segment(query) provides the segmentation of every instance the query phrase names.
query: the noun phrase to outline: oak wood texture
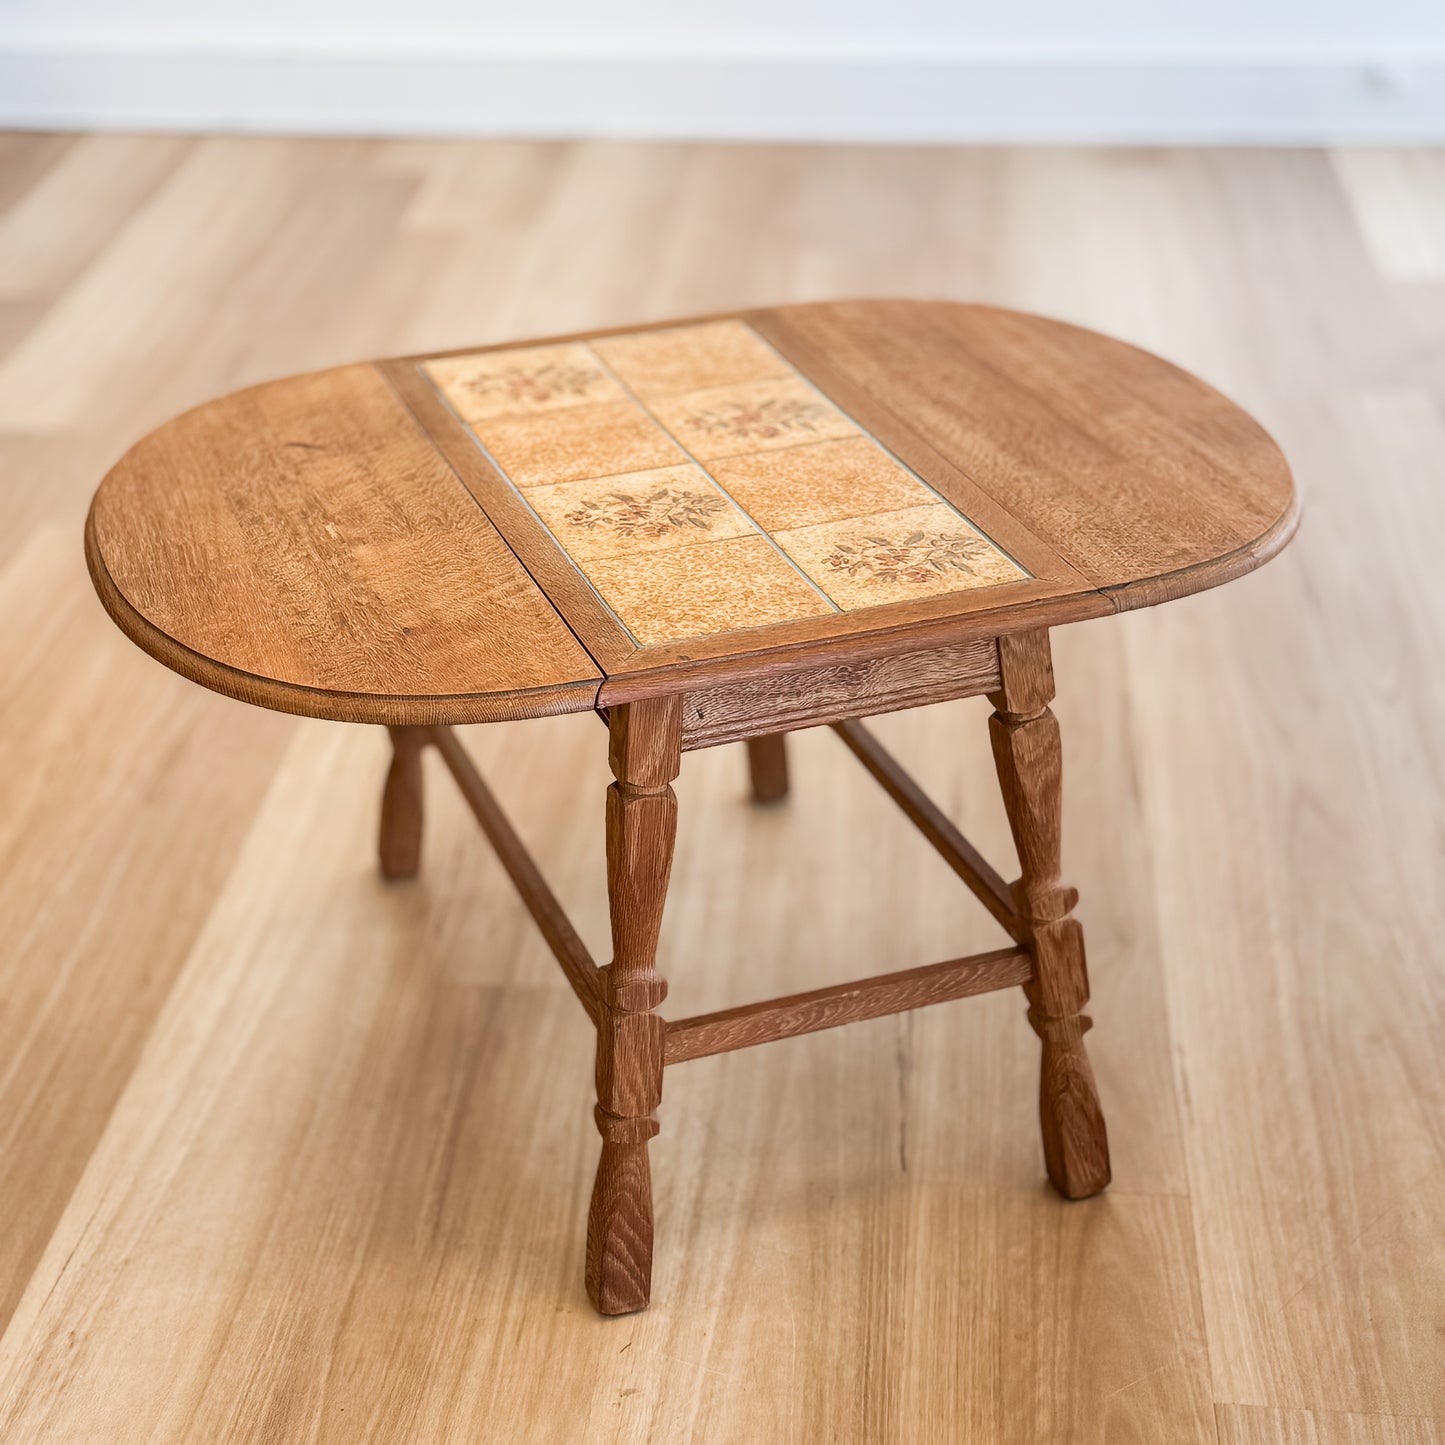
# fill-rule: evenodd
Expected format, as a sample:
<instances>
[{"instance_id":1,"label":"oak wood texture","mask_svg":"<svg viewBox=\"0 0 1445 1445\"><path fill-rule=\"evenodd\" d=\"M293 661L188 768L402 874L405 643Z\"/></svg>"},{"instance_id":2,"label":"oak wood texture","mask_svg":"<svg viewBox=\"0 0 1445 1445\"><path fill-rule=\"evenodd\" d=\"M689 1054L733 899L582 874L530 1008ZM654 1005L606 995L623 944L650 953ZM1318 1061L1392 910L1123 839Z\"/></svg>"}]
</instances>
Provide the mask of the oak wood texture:
<instances>
[{"instance_id":1,"label":"oak wood texture","mask_svg":"<svg viewBox=\"0 0 1445 1445\"><path fill-rule=\"evenodd\" d=\"M600 975L602 1011L598 1020L596 1122L603 1141L588 1219L585 1284L594 1306L605 1315L629 1313L648 1304L652 1273L653 1214L648 1142L659 1131L655 1112L662 1095L665 1024L654 1011L665 999L668 985L654 967L672 860L677 821L677 801L670 785L681 764L681 698L673 697L617 707L609 718L609 757L615 780L606 793L607 871L613 958Z\"/></svg>"},{"instance_id":2,"label":"oak wood texture","mask_svg":"<svg viewBox=\"0 0 1445 1445\"><path fill-rule=\"evenodd\" d=\"M971 631L989 637L1001 627L1062 622L1107 614L1111 609L1066 562L959 475L949 463L889 417L869 410L866 397L850 392L846 402L822 384L820 390L854 414L891 451L950 500L1032 574L1030 580L987 590L989 599L959 593L881 606L864 612L823 615L791 623L699 636L671 644L636 647L610 613L600 620L595 595L554 538L536 520L480 449L462 419L439 402L426 407L414 397L428 358L416 357L386 364L388 374L413 405L519 555L542 553L549 595L608 675L598 698L603 704L674 691L681 683L759 677L817 662L856 660L906 651L910 642L934 645L959 638L961 615L988 616ZM739 313L771 341L772 311ZM724 313L659 323L656 331L724 319ZM599 339L614 334L608 330L542 338L544 343ZM819 380L807 366L800 368L817 385ZM415 376L409 383L403 377L408 366ZM647 327L626 333L645 336Z\"/></svg>"},{"instance_id":3,"label":"oak wood texture","mask_svg":"<svg viewBox=\"0 0 1445 1445\"><path fill-rule=\"evenodd\" d=\"M117 625L154 657L194 680L243 700L314 716L400 724L479 721L578 710L594 705L600 673L373 366L355 366L265 385L196 408L143 439L111 470L97 493L86 531L86 553L98 591Z\"/></svg>"},{"instance_id":4,"label":"oak wood texture","mask_svg":"<svg viewBox=\"0 0 1445 1445\"><path fill-rule=\"evenodd\" d=\"M998 645L995 639L979 639L891 656L802 668L685 693L684 698L683 748L708 747L749 737L770 729L787 730L829 723L861 715L872 715L985 693L998 684Z\"/></svg>"},{"instance_id":5,"label":"oak wood texture","mask_svg":"<svg viewBox=\"0 0 1445 1445\"><path fill-rule=\"evenodd\" d=\"M772 666L775 651L805 647L820 658L874 655L935 636L941 619L954 635L1054 625L1185 595L1252 571L1290 540L1299 519L1292 481L1279 450L1258 424L1206 384L1136 348L1043 318L954 303L865 301L779 308L738 313L824 393L1028 569L1028 581L759 629L744 649L729 632L636 649L624 662L610 661L626 634L610 622L594 633L595 606L568 610L583 580L574 566L558 606L593 652L607 651L603 703L661 691L698 676L753 675ZM469 483L494 515L509 514L520 530L502 529L514 546L533 546L539 529L475 445L459 416L432 410L429 425L453 453L469 451ZM1058 541L1070 531L1069 488L1076 473L1089 521L1072 552ZM609 331L542 338L547 343L597 339ZM718 320L723 314L661 323L658 329ZM549 561L566 556L549 536Z\"/></svg>"},{"instance_id":6,"label":"oak wood texture","mask_svg":"<svg viewBox=\"0 0 1445 1445\"><path fill-rule=\"evenodd\" d=\"M683 749L983 692L994 700L993 751L1023 874L1006 909L994 870L863 731L843 738L1032 958L1028 1019L1042 1042L1040 1118L1048 1176L1068 1199L1099 1193L1111 1178L1103 1116L1084 1044L1088 992L1075 892L1059 882L1061 769L1047 625L1193 592L1249 570L1287 541L1297 515L1289 469L1262 427L1212 389L1155 357L1078 328L994 308L908 301L820 303L557 342L337 369L263 386L193 410L131 449L98 491L85 534L92 576L113 618L159 660L234 695L337 718L426 725L598 1031L596 1120L603 1142L588 1222L586 1290L602 1314L632 1313L649 1303L654 1229L648 1147L662 1090L665 982L653 969L676 828L675 779ZM447 728L457 722L605 708L615 782L607 797L607 847L614 962L599 972L500 808ZM754 1042L930 1000L920 977L904 983L760 1006L716 1036ZM383 876L414 874L421 849L421 733L395 730L380 831ZM545 500L555 487L583 482L605 515L650 519L663 530L622 554L591 556L593 511ZM875 480L840 490L810 445L842 439L868 447ZM807 494L759 521L758 468L782 449L794 457L790 484ZM750 756L754 796L781 797L776 740ZM968 991L965 959L928 977L943 999ZM740 386L708 387L736 364L747 371ZM635 676L661 675L669 690L637 689ZM671 521L680 496L692 521Z\"/></svg>"},{"instance_id":7,"label":"oak wood texture","mask_svg":"<svg viewBox=\"0 0 1445 1445\"><path fill-rule=\"evenodd\" d=\"M1033 538L1052 549L1120 610L1163 601L1224 582L1254 569L1288 541L1299 521L1294 490L1285 460L1263 427L1199 379L1121 342L1035 316L989 308L899 301L845 303L779 311L757 319L758 328L830 392L880 418L894 419L1006 511Z\"/></svg>"},{"instance_id":8,"label":"oak wood texture","mask_svg":"<svg viewBox=\"0 0 1445 1445\"><path fill-rule=\"evenodd\" d=\"M668 1022L656 1013L668 990L655 965L677 825L677 801L670 785L681 769L686 698L680 694L615 706L606 715L613 782L607 793L607 874L614 957L600 971L505 814L450 728L391 727L392 761L382 795L380 865L385 878L414 877L423 840L421 753L429 743L440 752L513 884L597 1030L597 1125L603 1141L588 1219L585 1283L593 1305L606 1316L637 1312L650 1302L654 1230L649 1142L657 1133L664 1067L673 1064L1023 984L1031 1000L1030 1021L1044 1042L1040 1113L1049 1175L1065 1197L1082 1199L1108 1183L1107 1146L1097 1094L1082 1043L1082 941L1077 922L1063 947L1049 933L1049 922L1077 898L1072 890L1049 889L1048 859L1058 857L1059 768L1056 725L1043 704L1054 690L1047 634L1031 633L1003 638L987 649L999 707L1010 729L1052 724L1053 746L1013 751L998 765L1025 875L1014 892L860 722L835 724L845 742L919 830L1023 948L996 950ZM775 802L788 792L784 735L765 734L747 739L754 801Z\"/></svg>"},{"instance_id":9,"label":"oak wood texture","mask_svg":"<svg viewBox=\"0 0 1445 1445\"><path fill-rule=\"evenodd\" d=\"M1210 387L1154 356L1074 326L988 307L943 301L812 303L736 314L805 379L883 445L1023 569L1018 580L926 595L761 625L722 626L640 647L437 387L422 357L294 377L205 404L148 436L115 466L98 493L86 543L97 587L116 622L153 655L195 680L254 702L344 720L442 724L548 714L676 691L683 683L747 679L1068 622L1183 595L1248 572L1284 545L1297 521L1293 485L1280 452L1256 422ZM722 316L587 336L643 337ZM566 412L540 412L526 422L541 440ZM710 584L747 593L746 566ZM662 552L631 558L633 569L661 568Z\"/></svg>"},{"instance_id":10,"label":"oak wood texture","mask_svg":"<svg viewBox=\"0 0 1445 1445\"><path fill-rule=\"evenodd\" d=\"M1437 153L700 147L29 135L0 137L0 720L7 752L0 811L0 1435L10 1440L293 1441L756 1439L1253 1442L1426 1445L1441 1438L1442 1094L1438 797L1427 781L1444 769L1437 558L1445 544ZM1086 1040L1108 1111L1115 1183L1082 1210L1041 1184L1033 1095L1040 1049L1011 990L672 1070L652 1164L659 1201L654 1307L600 1322L581 1293L584 1213L598 1140L586 1110L593 1032L433 749L427 749L427 854L416 886L380 885L374 838L386 737L234 706L140 657L97 608L74 543L96 477L141 429L228 388L346 360L829 293L982 296L1115 331L1212 379L1267 421L1307 489L1307 524L1282 558L1236 588L1053 635L1067 767L1065 879L1079 887L1099 1024ZM791 735L795 788L785 808L753 809L740 747L685 759L674 885L662 932L676 1017L829 983L829 958L883 970L998 946L998 929L830 735ZM608 927L595 800L609 780L594 720L568 716L459 732L600 959ZM980 700L895 714L869 727L1001 867L1010 851Z\"/></svg>"},{"instance_id":11,"label":"oak wood texture","mask_svg":"<svg viewBox=\"0 0 1445 1445\"><path fill-rule=\"evenodd\" d=\"M950 1001L1029 982L1033 969L1027 950L1005 949L825 987L802 993L669 1022L666 1027L665 1063L672 1064Z\"/></svg>"},{"instance_id":12,"label":"oak wood texture","mask_svg":"<svg viewBox=\"0 0 1445 1445\"><path fill-rule=\"evenodd\" d=\"M378 367L433 441L440 455L497 528L512 551L585 644L590 655L604 673L620 667L637 648L547 529L538 525L521 496L501 482L484 453L418 366L404 361L384 361Z\"/></svg>"},{"instance_id":13,"label":"oak wood texture","mask_svg":"<svg viewBox=\"0 0 1445 1445\"><path fill-rule=\"evenodd\" d=\"M1030 1000L1029 1020L1044 1043L1039 1112L1049 1175L1066 1198L1087 1198L1109 1183L1108 1154L1099 1100L1081 1038L1090 1021L1075 1016L1087 997L1079 925L1065 918L1062 940L1053 925L1072 909L1077 894L1057 887L1061 774L1056 723L1044 705L1054 689L1047 633L1005 636L988 648L996 685L995 752L1024 875L1013 890L857 720L834 724L851 751L1022 948L997 950L668 1022L655 1013L668 991L655 963L676 835L677 801L670 785L681 769L686 698L680 694L615 706L605 713L614 782L607 794L607 871L614 958L599 971L523 843L450 728L391 728L393 759L381 802L381 869L388 878L415 874L421 843L421 752L429 742L437 747L564 973L597 1028L597 1125L603 1141L588 1221L585 1279L589 1298L601 1314L637 1312L650 1302L654 1227L648 1141L657 1134L664 1066L1023 984ZM788 791L784 735L765 734L747 739L754 801L777 801ZM998 741L1017 733L1021 747Z\"/></svg>"},{"instance_id":14,"label":"oak wood texture","mask_svg":"<svg viewBox=\"0 0 1445 1445\"><path fill-rule=\"evenodd\" d=\"M1043 1043L1038 1102L1046 1163L1051 1180L1065 1197L1077 1200L1101 1191L1110 1181L1110 1167L1106 1128L1083 1038L1092 1021L1081 1013L1089 998L1082 929L1072 915L1079 893L1061 882L1062 753L1058 723L1048 705L1055 693L1049 637L1034 631L1000 638L1001 688L989 697L996 709L989 723L995 762L1022 873L1012 889L1017 915L1026 926L1034 968L1025 988L1029 1001L1029 1022Z\"/></svg>"}]
</instances>

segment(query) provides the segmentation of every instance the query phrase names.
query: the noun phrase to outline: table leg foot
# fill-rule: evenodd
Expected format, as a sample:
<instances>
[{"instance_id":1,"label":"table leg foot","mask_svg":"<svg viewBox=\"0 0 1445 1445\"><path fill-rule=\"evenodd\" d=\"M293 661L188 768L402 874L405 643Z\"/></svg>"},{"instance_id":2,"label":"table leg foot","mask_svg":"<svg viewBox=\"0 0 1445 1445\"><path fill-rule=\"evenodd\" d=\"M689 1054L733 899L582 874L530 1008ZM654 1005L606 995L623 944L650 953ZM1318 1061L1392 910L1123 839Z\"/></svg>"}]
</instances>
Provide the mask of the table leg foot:
<instances>
[{"instance_id":1,"label":"table leg foot","mask_svg":"<svg viewBox=\"0 0 1445 1445\"><path fill-rule=\"evenodd\" d=\"M598 1122L604 1138L589 1212L586 1258L586 1287L589 1298L599 1312L608 1316L629 1313L646 1308L650 1297L653 1245L653 1217L650 1167L647 1139L656 1132L656 1121L617 1119L598 1110ZM639 1125L651 1125L651 1133L641 1138L608 1138L610 1132L625 1135L636 1132Z\"/></svg>"},{"instance_id":2,"label":"table leg foot","mask_svg":"<svg viewBox=\"0 0 1445 1445\"><path fill-rule=\"evenodd\" d=\"M1040 1122L1047 1172L1057 1191L1067 1199L1083 1199L1099 1193L1109 1184L1111 1176L1106 1127L1092 1069L1083 1041L1092 1019L1079 1012L1052 1014L1047 1011L1072 986L1087 992L1082 931L1076 920L1066 919L1039 928L1034 940L1037 977L1026 989L1030 1002L1029 1021L1042 1044L1039 1103Z\"/></svg>"},{"instance_id":3,"label":"table leg foot","mask_svg":"<svg viewBox=\"0 0 1445 1445\"><path fill-rule=\"evenodd\" d=\"M423 829L423 777L421 755L426 743L426 730L418 727L390 727L389 731L393 746L392 758L383 790L378 848L380 869L384 877L396 880L414 877L419 870Z\"/></svg>"}]
</instances>

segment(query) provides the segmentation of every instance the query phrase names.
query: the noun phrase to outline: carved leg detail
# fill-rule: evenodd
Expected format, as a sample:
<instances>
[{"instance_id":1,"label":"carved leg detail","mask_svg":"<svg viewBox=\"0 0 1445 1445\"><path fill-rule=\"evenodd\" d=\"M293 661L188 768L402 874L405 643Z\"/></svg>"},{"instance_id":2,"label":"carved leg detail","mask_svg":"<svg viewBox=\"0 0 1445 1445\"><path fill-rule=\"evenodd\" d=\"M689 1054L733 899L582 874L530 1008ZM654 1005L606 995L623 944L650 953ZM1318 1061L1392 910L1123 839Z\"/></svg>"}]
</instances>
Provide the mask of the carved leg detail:
<instances>
[{"instance_id":1,"label":"carved leg detail","mask_svg":"<svg viewBox=\"0 0 1445 1445\"><path fill-rule=\"evenodd\" d=\"M681 699L648 699L612 709L609 719L611 764L616 780L607 795L607 853L613 960L601 973L602 1015L598 1025L596 1119L603 1142L589 1216L586 1265L586 1288L595 1307L604 1314L621 1314L645 1308L650 1294L653 1235L652 1201L648 1141L659 1131L655 1113L661 1099L664 1058L664 1021L653 1012L666 997L666 982L654 971L655 958L674 845L677 807L670 783L679 772L681 751Z\"/></svg>"},{"instance_id":2,"label":"carved leg detail","mask_svg":"<svg viewBox=\"0 0 1445 1445\"><path fill-rule=\"evenodd\" d=\"M382 874L389 879L404 879L414 877L419 869L423 827L423 777L421 755L427 741L427 729L416 727L390 727L393 755L384 786L379 837L379 861Z\"/></svg>"},{"instance_id":3,"label":"carved leg detail","mask_svg":"<svg viewBox=\"0 0 1445 1445\"><path fill-rule=\"evenodd\" d=\"M749 739L747 743L749 767L753 800L760 803L774 802L786 796L789 785L785 737L782 733Z\"/></svg>"},{"instance_id":4,"label":"carved leg detail","mask_svg":"<svg viewBox=\"0 0 1445 1445\"><path fill-rule=\"evenodd\" d=\"M1059 1192L1071 1200L1096 1194L1110 1183L1110 1169L1105 1124L1083 1038L1092 1021L1082 1013L1089 996L1082 928L1071 916L1078 893L1060 882L1062 756L1058 723L1048 706L1054 691L1047 632L1035 632L1000 638L1003 690L989 696L996 709L989 726L997 771L1020 861L1021 877L1013 886L1016 908L1029 929L1035 976L1026 989L1029 1022L1042 1042L1040 1117L1047 1171Z\"/></svg>"}]
</instances>

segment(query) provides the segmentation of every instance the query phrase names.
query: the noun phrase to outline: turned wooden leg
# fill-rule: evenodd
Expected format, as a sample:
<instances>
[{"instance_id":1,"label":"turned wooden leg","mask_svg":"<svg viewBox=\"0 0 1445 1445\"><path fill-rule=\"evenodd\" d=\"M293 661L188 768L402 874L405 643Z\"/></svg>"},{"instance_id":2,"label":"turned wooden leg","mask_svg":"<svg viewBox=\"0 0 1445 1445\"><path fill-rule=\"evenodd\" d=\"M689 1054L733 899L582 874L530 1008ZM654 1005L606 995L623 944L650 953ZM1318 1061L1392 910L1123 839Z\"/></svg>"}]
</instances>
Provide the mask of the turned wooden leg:
<instances>
[{"instance_id":1,"label":"turned wooden leg","mask_svg":"<svg viewBox=\"0 0 1445 1445\"><path fill-rule=\"evenodd\" d=\"M989 696L996 710L990 721L993 754L1020 862L1021 878L1012 886L1017 911L1027 925L1035 975L1026 988L1030 1023L1041 1040L1040 1119L1049 1178L1064 1197L1076 1200L1097 1193L1109 1184L1110 1170L1105 1124L1083 1037L1092 1021L1082 1013L1089 996L1082 928L1071 915L1078 893L1060 882L1062 753L1058 723L1048 706L1054 692L1048 633L1041 631L1000 637L1003 690Z\"/></svg>"},{"instance_id":2,"label":"turned wooden leg","mask_svg":"<svg viewBox=\"0 0 1445 1445\"><path fill-rule=\"evenodd\" d=\"M427 742L427 730L419 727L389 727L394 751L383 791L379 839L379 859L381 872L387 879L402 879L414 877L419 869L423 824L423 778L421 754Z\"/></svg>"},{"instance_id":3,"label":"turned wooden leg","mask_svg":"<svg viewBox=\"0 0 1445 1445\"><path fill-rule=\"evenodd\" d=\"M664 1057L664 1023L653 1011L666 997L666 984L653 968L674 847L677 807L671 784L681 767L681 696L640 701L610 709L610 760L615 779L607 794L606 835L613 960L600 974L602 1009L598 1025L596 1122L603 1141L588 1221L586 1280L588 1295L601 1314L621 1314L645 1308L650 1294L653 1236L652 1195L647 1143L659 1131L655 1113L661 1098Z\"/></svg>"},{"instance_id":4,"label":"turned wooden leg","mask_svg":"<svg viewBox=\"0 0 1445 1445\"><path fill-rule=\"evenodd\" d=\"M788 770L785 737L782 733L747 739L748 760L753 800L760 803L774 802L784 797L788 791Z\"/></svg>"}]
</instances>

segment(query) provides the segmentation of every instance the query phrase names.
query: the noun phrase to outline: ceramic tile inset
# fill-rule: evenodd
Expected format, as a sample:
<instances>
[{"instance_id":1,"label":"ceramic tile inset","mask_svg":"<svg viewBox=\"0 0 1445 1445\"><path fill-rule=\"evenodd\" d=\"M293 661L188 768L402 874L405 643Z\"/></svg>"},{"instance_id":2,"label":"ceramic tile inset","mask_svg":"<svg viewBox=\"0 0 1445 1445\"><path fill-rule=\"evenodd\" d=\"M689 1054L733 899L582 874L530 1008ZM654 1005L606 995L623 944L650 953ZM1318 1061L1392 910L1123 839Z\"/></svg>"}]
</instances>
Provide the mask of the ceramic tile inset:
<instances>
[{"instance_id":1,"label":"ceramic tile inset","mask_svg":"<svg viewBox=\"0 0 1445 1445\"><path fill-rule=\"evenodd\" d=\"M778 552L767 539L756 533L726 541L633 556L596 559L585 567L590 582L643 646L831 614L834 609Z\"/></svg>"},{"instance_id":2,"label":"ceramic tile inset","mask_svg":"<svg viewBox=\"0 0 1445 1445\"><path fill-rule=\"evenodd\" d=\"M572 407L531 416L498 418L476 424L473 428L504 473L521 489L560 482L600 477L682 463L687 459L670 437L637 403L629 399L618 402Z\"/></svg>"},{"instance_id":3,"label":"ceramic tile inset","mask_svg":"<svg viewBox=\"0 0 1445 1445\"><path fill-rule=\"evenodd\" d=\"M708 464L714 477L766 531L771 532L935 502L938 497L870 439L861 436L715 460Z\"/></svg>"},{"instance_id":4,"label":"ceramic tile inset","mask_svg":"<svg viewBox=\"0 0 1445 1445\"><path fill-rule=\"evenodd\" d=\"M786 377L704 390L656 401L651 406L657 418L692 454L702 460L787 447L831 438L859 434L859 428L801 377Z\"/></svg>"},{"instance_id":5,"label":"ceramic tile inset","mask_svg":"<svg viewBox=\"0 0 1445 1445\"><path fill-rule=\"evenodd\" d=\"M776 533L775 540L810 578L847 612L884 603L1023 580L1029 575L943 501L929 505Z\"/></svg>"},{"instance_id":6,"label":"ceramic tile inset","mask_svg":"<svg viewBox=\"0 0 1445 1445\"><path fill-rule=\"evenodd\" d=\"M527 500L575 561L684 547L757 532L752 523L704 472L690 464L530 489Z\"/></svg>"},{"instance_id":7,"label":"ceramic tile inset","mask_svg":"<svg viewBox=\"0 0 1445 1445\"><path fill-rule=\"evenodd\" d=\"M545 411L592 402L619 400L626 396L623 388L583 342L438 359L426 364L426 370L465 421L474 422L492 417Z\"/></svg>"},{"instance_id":8,"label":"ceramic tile inset","mask_svg":"<svg viewBox=\"0 0 1445 1445\"><path fill-rule=\"evenodd\" d=\"M597 354L645 403L666 396L793 374L791 366L742 321L730 320L601 339L592 344Z\"/></svg>"},{"instance_id":9,"label":"ceramic tile inset","mask_svg":"<svg viewBox=\"0 0 1445 1445\"><path fill-rule=\"evenodd\" d=\"M828 399L745 321L733 319L434 359L422 367L503 476L640 647L655 646L732 630L770 626L932 596L1020 582L1028 575L954 507Z\"/></svg>"}]
</instances>

